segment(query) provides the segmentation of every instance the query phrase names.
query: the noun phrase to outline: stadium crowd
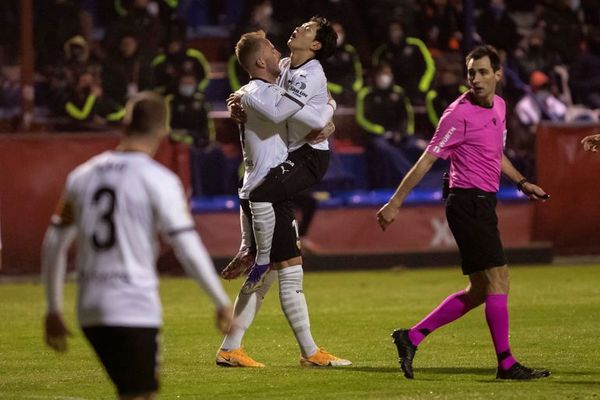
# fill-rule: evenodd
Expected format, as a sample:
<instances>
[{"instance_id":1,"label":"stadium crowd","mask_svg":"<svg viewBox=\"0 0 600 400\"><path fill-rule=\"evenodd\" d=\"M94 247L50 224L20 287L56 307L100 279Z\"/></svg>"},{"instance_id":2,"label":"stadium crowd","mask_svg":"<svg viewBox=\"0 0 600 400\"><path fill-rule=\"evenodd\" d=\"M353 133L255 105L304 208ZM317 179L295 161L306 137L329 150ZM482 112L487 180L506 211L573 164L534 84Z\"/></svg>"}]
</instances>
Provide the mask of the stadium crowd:
<instances>
[{"instance_id":1,"label":"stadium crowd","mask_svg":"<svg viewBox=\"0 0 600 400\"><path fill-rule=\"evenodd\" d=\"M500 90L508 105L507 125L509 132L506 153L528 178L535 178L533 150L536 127L541 121L599 121L600 110L600 5L594 0L472 0L374 0L367 3L354 0L118 0L109 2L94 0L42 0L34 3L34 37L36 80L36 117L50 122L51 128L58 131L107 130L123 118L126 99L143 90L153 90L166 96L171 110L171 139L191 144L198 164L225 163L227 156L218 143L211 109L222 109L228 93L239 88L247 79L234 58L233 45L240 34L261 29L284 55L288 52L286 42L294 27L313 15L322 15L333 21L338 37L335 54L323 63L330 91L347 115L354 115L359 138L351 142L365 150L369 188L394 187L421 153L436 127L442 112L466 88L464 54L477 43L489 43L501 51L504 77ZM0 118L8 119L17 117L20 105L18 31L18 0L10 0L0 3ZM210 41L226 46L223 59L208 59L200 43ZM197 194L235 193L235 186L224 188L195 190ZM333 149L349 144L340 139ZM237 173L233 167L220 170Z\"/></svg>"}]
</instances>

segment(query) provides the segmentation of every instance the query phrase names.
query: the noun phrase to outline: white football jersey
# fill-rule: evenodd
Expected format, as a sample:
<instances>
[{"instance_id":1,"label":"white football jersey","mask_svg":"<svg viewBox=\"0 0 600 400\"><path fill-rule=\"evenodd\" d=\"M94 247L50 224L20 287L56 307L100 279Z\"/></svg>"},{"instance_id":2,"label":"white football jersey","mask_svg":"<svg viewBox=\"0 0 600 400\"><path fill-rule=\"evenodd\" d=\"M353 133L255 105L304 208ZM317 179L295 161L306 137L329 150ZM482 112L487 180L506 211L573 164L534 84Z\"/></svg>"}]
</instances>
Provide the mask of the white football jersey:
<instances>
[{"instance_id":1,"label":"white football jersey","mask_svg":"<svg viewBox=\"0 0 600 400\"><path fill-rule=\"evenodd\" d=\"M317 59L311 59L297 67L291 68L291 59L288 57L281 59L279 66L281 71L277 84L286 90L286 97L292 99L300 104L303 108L301 112L308 112L329 113L328 121L333 113L331 107L327 105L328 101L327 80L321 64ZM299 118L290 118L288 121L288 148L290 152L296 150L308 142L304 138L312 129ZM311 144L312 147L321 150L329 150L328 140L317 144ZM303 107L309 103L312 107Z\"/></svg>"},{"instance_id":2,"label":"white football jersey","mask_svg":"<svg viewBox=\"0 0 600 400\"><path fill-rule=\"evenodd\" d=\"M286 122L274 123L253 109L247 107L246 111L247 119L246 123L240 126L240 138L245 168L243 184L239 191L239 198L248 199L251 191L261 183L270 169L285 161L288 155ZM238 92L248 94L257 99L281 97L283 89L278 86L259 79L252 79L249 83L241 88Z\"/></svg>"},{"instance_id":3,"label":"white football jersey","mask_svg":"<svg viewBox=\"0 0 600 400\"><path fill-rule=\"evenodd\" d=\"M60 213L72 217L78 229L77 243L78 295L78 315L81 326L105 325L159 327L162 322L162 310L158 292L158 280L155 264L159 250L156 232L169 235L195 229L180 181L176 175L147 155L137 152L107 151L91 159L77 168L68 176L64 201L70 211Z\"/></svg>"}]
</instances>

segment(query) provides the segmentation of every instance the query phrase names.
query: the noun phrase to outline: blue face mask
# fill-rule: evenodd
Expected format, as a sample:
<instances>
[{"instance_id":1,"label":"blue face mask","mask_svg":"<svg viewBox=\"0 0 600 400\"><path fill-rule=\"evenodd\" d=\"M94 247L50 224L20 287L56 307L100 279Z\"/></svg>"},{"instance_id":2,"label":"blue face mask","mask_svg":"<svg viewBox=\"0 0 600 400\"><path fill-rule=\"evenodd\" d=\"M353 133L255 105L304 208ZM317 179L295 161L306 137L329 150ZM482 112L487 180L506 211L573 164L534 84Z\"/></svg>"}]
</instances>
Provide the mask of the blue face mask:
<instances>
[{"instance_id":1,"label":"blue face mask","mask_svg":"<svg viewBox=\"0 0 600 400\"><path fill-rule=\"evenodd\" d=\"M191 84L183 84L179 85L179 92L182 96L186 97L190 97L195 93L196 89L195 85Z\"/></svg>"}]
</instances>

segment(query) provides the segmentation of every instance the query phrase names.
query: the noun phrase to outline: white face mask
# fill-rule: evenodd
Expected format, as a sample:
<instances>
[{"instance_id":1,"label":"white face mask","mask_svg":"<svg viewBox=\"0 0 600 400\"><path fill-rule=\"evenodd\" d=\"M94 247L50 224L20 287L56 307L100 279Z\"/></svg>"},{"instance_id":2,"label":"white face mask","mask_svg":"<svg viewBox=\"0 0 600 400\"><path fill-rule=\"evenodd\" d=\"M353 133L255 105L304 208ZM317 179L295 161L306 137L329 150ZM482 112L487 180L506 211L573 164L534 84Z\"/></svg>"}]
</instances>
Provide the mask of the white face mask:
<instances>
[{"instance_id":1,"label":"white face mask","mask_svg":"<svg viewBox=\"0 0 600 400\"><path fill-rule=\"evenodd\" d=\"M154 17L158 16L159 12L159 6L158 4L154 2L150 2L147 6L147 13Z\"/></svg>"},{"instance_id":2,"label":"white face mask","mask_svg":"<svg viewBox=\"0 0 600 400\"><path fill-rule=\"evenodd\" d=\"M391 75L387 74L381 74L383 75L378 75L376 78L376 87L380 89L388 89L391 85L393 81L393 77Z\"/></svg>"},{"instance_id":3,"label":"white face mask","mask_svg":"<svg viewBox=\"0 0 600 400\"><path fill-rule=\"evenodd\" d=\"M182 96L186 97L190 97L195 93L196 89L195 85L189 84L183 84L179 85L179 92Z\"/></svg>"},{"instance_id":4,"label":"white face mask","mask_svg":"<svg viewBox=\"0 0 600 400\"><path fill-rule=\"evenodd\" d=\"M271 17L273 13L273 8L270 6L268 6L264 8L263 12L265 17Z\"/></svg>"},{"instance_id":5,"label":"white face mask","mask_svg":"<svg viewBox=\"0 0 600 400\"><path fill-rule=\"evenodd\" d=\"M571 2L570 6L573 11L575 11L579 10L581 1L579 0L571 0Z\"/></svg>"},{"instance_id":6,"label":"white face mask","mask_svg":"<svg viewBox=\"0 0 600 400\"><path fill-rule=\"evenodd\" d=\"M337 37L336 44L338 47L342 45L344 43L345 37L343 34L337 34Z\"/></svg>"}]
</instances>

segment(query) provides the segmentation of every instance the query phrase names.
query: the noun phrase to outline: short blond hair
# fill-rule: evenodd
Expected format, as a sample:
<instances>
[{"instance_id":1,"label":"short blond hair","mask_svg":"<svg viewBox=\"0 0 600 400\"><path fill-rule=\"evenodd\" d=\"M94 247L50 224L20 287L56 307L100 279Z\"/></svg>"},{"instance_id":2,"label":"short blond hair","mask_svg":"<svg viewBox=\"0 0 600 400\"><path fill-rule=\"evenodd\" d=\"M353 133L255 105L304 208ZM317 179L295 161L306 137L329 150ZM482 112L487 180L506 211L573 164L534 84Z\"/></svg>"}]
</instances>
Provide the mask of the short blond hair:
<instances>
[{"instance_id":1,"label":"short blond hair","mask_svg":"<svg viewBox=\"0 0 600 400\"><path fill-rule=\"evenodd\" d=\"M249 72L256 58L256 54L261 50L261 46L266 38L265 32L261 30L258 31L246 33L241 36L235 47L235 51L236 57L240 65L248 72Z\"/></svg>"}]
</instances>

